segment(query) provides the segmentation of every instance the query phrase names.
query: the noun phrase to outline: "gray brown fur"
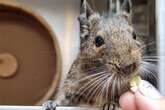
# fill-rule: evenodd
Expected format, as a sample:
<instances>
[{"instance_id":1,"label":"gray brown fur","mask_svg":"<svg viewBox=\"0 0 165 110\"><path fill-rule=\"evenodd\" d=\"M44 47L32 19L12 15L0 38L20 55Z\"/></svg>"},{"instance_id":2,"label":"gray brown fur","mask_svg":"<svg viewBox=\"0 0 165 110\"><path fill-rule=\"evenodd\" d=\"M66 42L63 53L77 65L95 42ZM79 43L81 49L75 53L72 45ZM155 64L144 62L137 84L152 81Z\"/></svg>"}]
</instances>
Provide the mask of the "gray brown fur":
<instances>
[{"instance_id":1,"label":"gray brown fur","mask_svg":"<svg viewBox=\"0 0 165 110\"><path fill-rule=\"evenodd\" d=\"M74 62L68 74L65 82L63 88L59 90L59 94L56 101L59 105L72 106L77 106L84 105L92 107L93 106L102 106L106 103L112 103L118 104L119 97L125 92L129 90L129 81L132 76L136 74L140 74L139 68L141 63L142 57L142 53L141 49L140 44L137 40L133 39L133 33L134 31L130 21L130 13L129 13L122 9L120 13L104 16L100 16L100 14L92 11L92 10L88 4L84 4L83 9L84 8L79 17L81 32L80 36L81 40L80 52L77 58ZM104 39L104 43L101 47L96 47L95 37L100 36Z\"/></svg>"}]
</instances>

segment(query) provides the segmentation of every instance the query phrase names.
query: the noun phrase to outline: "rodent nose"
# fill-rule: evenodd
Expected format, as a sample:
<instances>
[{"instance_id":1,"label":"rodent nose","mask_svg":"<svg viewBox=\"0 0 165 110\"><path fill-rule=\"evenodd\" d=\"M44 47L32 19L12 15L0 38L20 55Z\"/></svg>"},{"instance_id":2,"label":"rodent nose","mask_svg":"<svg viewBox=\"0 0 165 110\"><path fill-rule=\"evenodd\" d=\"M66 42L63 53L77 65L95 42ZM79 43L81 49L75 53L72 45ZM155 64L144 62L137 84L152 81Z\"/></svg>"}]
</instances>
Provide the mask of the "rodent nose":
<instances>
[{"instance_id":1,"label":"rodent nose","mask_svg":"<svg viewBox=\"0 0 165 110\"><path fill-rule=\"evenodd\" d=\"M110 62L107 63L112 66L118 70L119 72L120 70L120 68L117 64Z\"/></svg>"}]
</instances>

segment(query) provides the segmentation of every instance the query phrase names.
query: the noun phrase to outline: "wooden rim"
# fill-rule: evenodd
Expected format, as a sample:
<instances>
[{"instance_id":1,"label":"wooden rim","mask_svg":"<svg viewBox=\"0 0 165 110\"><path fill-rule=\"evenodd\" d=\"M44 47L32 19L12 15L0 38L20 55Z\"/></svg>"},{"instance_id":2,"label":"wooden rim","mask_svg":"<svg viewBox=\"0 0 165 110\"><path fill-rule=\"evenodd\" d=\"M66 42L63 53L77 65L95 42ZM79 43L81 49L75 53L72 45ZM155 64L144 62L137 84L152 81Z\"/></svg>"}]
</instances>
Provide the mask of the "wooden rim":
<instances>
[{"instance_id":1,"label":"wooden rim","mask_svg":"<svg viewBox=\"0 0 165 110\"><path fill-rule=\"evenodd\" d=\"M41 23L48 31L50 35L51 35L54 42L54 48L56 52L56 75L55 73L53 82L48 90L48 91L38 102L37 101L35 105L40 105L44 103L44 102L52 97L56 90L58 86L61 76L61 55L58 40L57 41L56 36L55 34L51 28L42 16L41 16L28 7L22 4L18 3L8 0L1 0L0 3L0 8L4 6L4 7L8 7L13 8L20 11L30 15L31 16Z\"/></svg>"}]
</instances>

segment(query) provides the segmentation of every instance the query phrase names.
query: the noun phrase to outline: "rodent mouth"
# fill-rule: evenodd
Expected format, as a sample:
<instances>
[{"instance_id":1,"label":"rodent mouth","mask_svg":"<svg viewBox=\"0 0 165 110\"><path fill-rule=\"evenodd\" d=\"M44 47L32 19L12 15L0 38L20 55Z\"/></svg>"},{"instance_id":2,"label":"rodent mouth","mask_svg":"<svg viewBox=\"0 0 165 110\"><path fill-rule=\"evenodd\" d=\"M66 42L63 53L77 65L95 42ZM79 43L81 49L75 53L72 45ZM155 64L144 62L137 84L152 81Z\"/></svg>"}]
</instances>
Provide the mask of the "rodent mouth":
<instances>
[{"instance_id":1,"label":"rodent mouth","mask_svg":"<svg viewBox=\"0 0 165 110\"><path fill-rule=\"evenodd\" d=\"M122 67L122 71L126 74L128 74L128 75L133 73L137 70L138 66L139 65L135 62L131 64L127 66L126 65L123 69Z\"/></svg>"},{"instance_id":2,"label":"rodent mouth","mask_svg":"<svg viewBox=\"0 0 165 110\"><path fill-rule=\"evenodd\" d=\"M138 64L139 63L135 62L126 66L121 66L121 67L114 63L110 62L107 63L117 70L117 74L118 73L126 75L129 75L133 73L137 70L138 66Z\"/></svg>"}]
</instances>

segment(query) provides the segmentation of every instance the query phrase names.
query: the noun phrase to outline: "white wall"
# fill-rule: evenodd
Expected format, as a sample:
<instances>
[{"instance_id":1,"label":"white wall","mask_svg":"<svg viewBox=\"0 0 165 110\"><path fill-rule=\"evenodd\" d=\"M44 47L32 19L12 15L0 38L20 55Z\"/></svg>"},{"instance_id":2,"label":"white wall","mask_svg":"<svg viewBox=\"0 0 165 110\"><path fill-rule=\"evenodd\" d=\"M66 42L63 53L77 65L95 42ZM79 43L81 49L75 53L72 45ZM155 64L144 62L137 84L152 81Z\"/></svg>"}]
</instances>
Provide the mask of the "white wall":
<instances>
[{"instance_id":1,"label":"white wall","mask_svg":"<svg viewBox=\"0 0 165 110\"><path fill-rule=\"evenodd\" d=\"M60 47L62 54L62 58L63 62L62 67L63 67L62 72L62 81L63 81L70 67L78 52L79 48L79 27L77 19L78 14L79 16L80 0L11 0L14 1L26 4L30 7L31 7L41 15L42 15L52 28L54 31L59 41Z\"/></svg>"},{"instance_id":2,"label":"white wall","mask_svg":"<svg viewBox=\"0 0 165 110\"><path fill-rule=\"evenodd\" d=\"M160 90L163 95L165 95L165 20L164 22L165 18L165 0L156 0L156 10L157 8L156 12L157 16L156 15L157 19L157 34L158 42L159 52L160 58L159 63L160 61L159 65L160 69L159 80L159 84Z\"/></svg>"}]
</instances>

